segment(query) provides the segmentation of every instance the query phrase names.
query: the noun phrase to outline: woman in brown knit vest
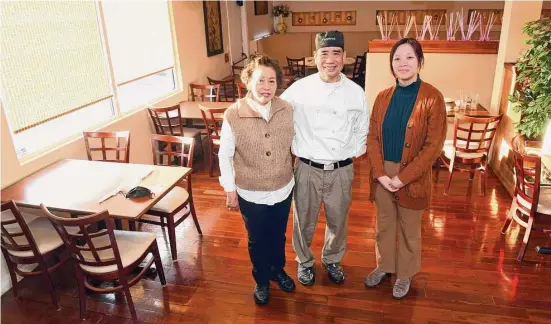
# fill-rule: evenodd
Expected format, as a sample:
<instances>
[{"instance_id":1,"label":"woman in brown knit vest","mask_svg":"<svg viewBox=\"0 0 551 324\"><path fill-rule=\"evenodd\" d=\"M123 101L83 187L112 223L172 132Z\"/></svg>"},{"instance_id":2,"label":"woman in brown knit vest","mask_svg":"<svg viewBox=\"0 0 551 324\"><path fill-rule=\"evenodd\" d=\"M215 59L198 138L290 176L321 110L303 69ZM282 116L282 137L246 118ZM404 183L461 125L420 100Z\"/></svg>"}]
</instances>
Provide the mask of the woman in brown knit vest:
<instances>
[{"instance_id":1,"label":"woman in brown knit vest","mask_svg":"<svg viewBox=\"0 0 551 324\"><path fill-rule=\"evenodd\" d=\"M219 162L221 173L220 182L227 194L227 206L229 210L240 210L248 233L248 248L253 268L252 273L256 283L253 296L256 303L262 305L269 302L269 280L275 281L283 291L292 292L295 288L295 282L284 272L285 260L285 235L290 208L294 183L292 168L291 145L294 136L293 113L291 106L285 101L275 96L280 69L277 64L264 55L252 57L242 72L241 79L247 86L248 92L247 96L229 107L225 113L221 134L221 144L219 154Z\"/></svg>"},{"instance_id":2,"label":"woman in brown knit vest","mask_svg":"<svg viewBox=\"0 0 551 324\"><path fill-rule=\"evenodd\" d=\"M445 140L447 127L445 106L442 94L436 88L420 79L419 72L424 60L422 48L418 41L412 38L406 38L397 42L393 47L390 54L390 68L396 80L396 84L378 94L372 111L367 142L371 177L370 199L375 201L377 209L376 246L377 268L368 275L365 282L366 287L375 287L388 275L395 273L397 278L393 288L393 298L400 299L405 297L409 291L412 277L420 270L421 258L421 219L424 209L429 206L431 191L431 167L440 154ZM398 244L395 243L398 231Z\"/></svg>"}]
</instances>

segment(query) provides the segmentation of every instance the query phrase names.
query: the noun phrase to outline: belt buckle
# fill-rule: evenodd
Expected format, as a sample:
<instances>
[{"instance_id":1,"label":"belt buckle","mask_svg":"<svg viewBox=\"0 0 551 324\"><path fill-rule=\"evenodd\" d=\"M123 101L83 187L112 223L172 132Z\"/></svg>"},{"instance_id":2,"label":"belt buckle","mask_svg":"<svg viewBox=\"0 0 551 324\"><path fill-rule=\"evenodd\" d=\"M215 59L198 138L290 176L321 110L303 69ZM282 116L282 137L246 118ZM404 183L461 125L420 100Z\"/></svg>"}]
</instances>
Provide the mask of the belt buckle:
<instances>
[{"instance_id":1,"label":"belt buckle","mask_svg":"<svg viewBox=\"0 0 551 324\"><path fill-rule=\"evenodd\" d=\"M335 169L334 163L330 163L332 164L328 164L324 165L324 168L322 168L326 171L330 171Z\"/></svg>"}]
</instances>

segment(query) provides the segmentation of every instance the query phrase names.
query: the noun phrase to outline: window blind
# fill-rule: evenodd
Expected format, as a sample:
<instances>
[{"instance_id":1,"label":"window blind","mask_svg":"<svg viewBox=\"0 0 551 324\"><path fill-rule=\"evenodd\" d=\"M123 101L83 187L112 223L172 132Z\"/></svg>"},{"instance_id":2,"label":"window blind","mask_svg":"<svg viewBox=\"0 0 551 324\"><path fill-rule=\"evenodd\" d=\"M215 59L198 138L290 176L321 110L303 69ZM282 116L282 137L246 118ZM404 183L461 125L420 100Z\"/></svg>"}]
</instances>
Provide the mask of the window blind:
<instances>
[{"instance_id":1,"label":"window blind","mask_svg":"<svg viewBox=\"0 0 551 324\"><path fill-rule=\"evenodd\" d=\"M98 22L95 1L0 1L0 85L6 112L12 131L16 133L108 98L112 96Z\"/></svg>"},{"instance_id":2,"label":"window blind","mask_svg":"<svg viewBox=\"0 0 551 324\"><path fill-rule=\"evenodd\" d=\"M108 0L100 2L102 7L105 24L105 31L107 36L114 74L117 85L125 84L138 79L174 67L174 60L168 3L163 0L127 1Z\"/></svg>"}]
</instances>

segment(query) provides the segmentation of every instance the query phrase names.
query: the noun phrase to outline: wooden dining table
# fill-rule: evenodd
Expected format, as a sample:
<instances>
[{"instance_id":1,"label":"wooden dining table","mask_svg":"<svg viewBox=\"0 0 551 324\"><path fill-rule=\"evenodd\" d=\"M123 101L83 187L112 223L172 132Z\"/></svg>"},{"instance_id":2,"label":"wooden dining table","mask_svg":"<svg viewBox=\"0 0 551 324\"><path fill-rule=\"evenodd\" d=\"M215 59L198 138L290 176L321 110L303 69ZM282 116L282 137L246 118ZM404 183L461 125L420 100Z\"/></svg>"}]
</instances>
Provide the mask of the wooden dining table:
<instances>
[{"instance_id":1,"label":"wooden dining table","mask_svg":"<svg viewBox=\"0 0 551 324\"><path fill-rule=\"evenodd\" d=\"M446 103L446 107L447 117L455 117L455 113L459 113L463 115L474 117L488 117L493 115L486 109L486 108L479 104L476 105L476 107L468 108L460 108L453 103Z\"/></svg>"},{"instance_id":2,"label":"wooden dining table","mask_svg":"<svg viewBox=\"0 0 551 324\"><path fill-rule=\"evenodd\" d=\"M160 200L177 184L192 172L192 168L162 166L81 160L65 159L57 162L17 182L1 191L1 198L3 202L13 200L18 205L23 207L38 208L43 204L52 211L57 211L80 215L97 213L107 210L112 218L119 219L136 220L144 214ZM148 197L127 199L119 190L125 190L137 185L148 187L154 194L153 198ZM114 195L101 202L99 201L112 194Z\"/></svg>"}]
</instances>

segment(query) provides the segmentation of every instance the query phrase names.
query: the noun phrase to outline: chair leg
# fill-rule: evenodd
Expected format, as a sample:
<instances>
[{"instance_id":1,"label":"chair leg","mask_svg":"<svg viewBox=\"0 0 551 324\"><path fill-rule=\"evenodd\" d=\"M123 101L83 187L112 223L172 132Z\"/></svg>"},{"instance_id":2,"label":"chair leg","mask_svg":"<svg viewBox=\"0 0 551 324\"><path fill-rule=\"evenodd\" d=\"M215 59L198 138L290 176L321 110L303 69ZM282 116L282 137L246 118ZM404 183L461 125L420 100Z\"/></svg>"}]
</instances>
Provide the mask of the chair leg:
<instances>
[{"instance_id":1,"label":"chair leg","mask_svg":"<svg viewBox=\"0 0 551 324\"><path fill-rule=\"evenodd\" d=\"M58 298L56 292L55 286L54 286L52 278L49 272L48 271L48 267L44 261L40 262L39 263L39 267L41 272L43 272L43 275L50 288L50 295L52 302L56 309L57 310L61 309L60 308Z\"/></svg>"},{"instance_id":2,"label":"chair leg","mask_svg":"<svg viewBox=\"0 0 551 324\"><path fill-rule=\"evenodd\" d=\"M213 151L209 152L209 177L213 177L213 170L214 160L214 156L212 152Z\"/></svg>"},{"instance_id":3,"label":"chair leg","mask_svg":"<svg viewBox=\"0 0 551 324\"><path fill-rule=\"evenodd\" d=\"M80 268L80 266L73 262L76 278L78 289L79 298L80 310L80 319L83 320L86 318L86 307L87 302L86 289L84 282L86 279Z\"/></svg>"},{"instance_id":4,"label":"chair leg","mask_svg":"<svg viewBox=\"0 0 551 324\"><path fill-rule=\"evenodd\" d=\"M451 182L453 175L453 162L450 162L449 173L446 186L444 193L446 195L448 195L450 184L451 186Z\"/></svg>"},{"instance_id":5,"label":"chair leg","mask_svg":"<svg viewBox=\"0 0 551 324\"><path fill-rule=\"evenodd\" d=\"M486 197L486 189L487 175L488 169L486 164L482 172L481 177L481 189L484 197L485 195Z\"/></svg>"},{"instance_id":6,"label":"chair leg","mask_svg":"<svg viewBox=\"0 0 551 324\"><path fill-rule=\"evenodd\" d=\"M169 243L171 252L172 260L176 262L177 256L176 237L175 232L174 215L172 215L167 218L167 223L169 238Z\"/></svg>"},{"instance_id":7,"label":"chair leg","mask_svg":"<svg viewBox=\"0 0 551 324\"><path fill-rule=\"evenodd\" d=\"M18 287L17 277L15 272L15 268L17 265L13 263L9 257L8 253L2 247L2 253L6 262L10 276L12 284L12 290L14 298L14 299L18 299Z\"/></svg>"},{"instance_id":8,"label":"chair leg","mask_svg":"<svg viewBox=\"0 0 551 324\"><path fill-rule=\"evenodd\" d=\"M506 233L513 219L514 212L515 214L516 212L516 198L514 198L512 202L511 206L506 219L501 230L502 235L503 234L507 234Z\"/></svg>"},{"instance_id":9,"label":"chair leg","mask_svg":"<svg viewBox=\"0 0 551 324\"><path fill-rule=\"evenodd\" d=\"M135 308L128 284L128 283L125 277L124 279L121 278L123 289L127 302L128 306L130 310L131 316L133 323L134 323L138 324L138 320Z\"/></svg>"},{"instance_id":10,"label":"chair leg","mask_svg":"<svg viewBox=\"0 0 551 324\"><path fill-rule=\"evenodd\" d=\"M161 227L165 227L166 225L164 217L160 217L160 225Z\"/></svg>"},{"instance_id":11,"label":"chair leg","mask_svg":"<svg viewBox=\"0 0 551 324\"><path fill-rule=\"evenodd\" d=\"M156 239L153 243L153 247L152 251L154 259L155 259L155 263L160 282L164 286L166 286L166 279L159 252L158 247L158 245Z\"/></svg>"},{"instance_id":12,"label":"chair leg","mask_svg":"<svg viewBox=\"0 0 551 324\"><path fill-rule=\"evenodd\" d=\"M523 236L523 241L521 246L517 260L520 262L522 262L524 258L526 252L530 237L531 231L533 227L534 218L533 217L529 217L524 237Z\"/></svg>"},{"instance_id":13,"label":"chair leg","mask_svg":"<svg viewBox=\"0 0 551 324\"><path fill-rule=\"evenodd\" d=\"M190 209L190 212L194 222L199 235L201 235L203 234L199 223L197 218L195 209L193 201L194 200L190 197L189 205Z\"/></svg>"}]
</instances>

